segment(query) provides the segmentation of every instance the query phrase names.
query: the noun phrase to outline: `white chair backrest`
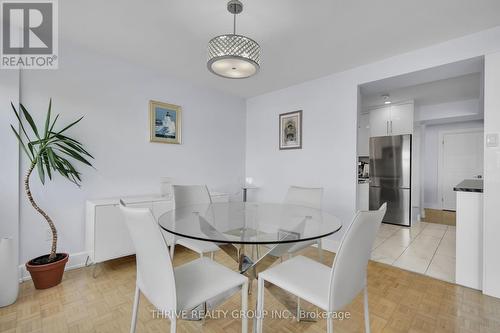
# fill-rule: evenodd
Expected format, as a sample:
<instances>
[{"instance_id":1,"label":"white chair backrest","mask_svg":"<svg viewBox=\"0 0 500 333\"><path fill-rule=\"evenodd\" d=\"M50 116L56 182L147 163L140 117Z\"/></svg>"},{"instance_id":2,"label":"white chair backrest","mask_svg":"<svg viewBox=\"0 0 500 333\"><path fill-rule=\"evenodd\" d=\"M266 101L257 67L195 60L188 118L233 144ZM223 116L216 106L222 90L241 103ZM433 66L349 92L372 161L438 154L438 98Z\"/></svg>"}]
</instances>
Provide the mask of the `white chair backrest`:
<instances>
[{"instance_id":1,"label":"white chair backrest","mask_svg":"<svg viewBox=\"0 0 500 333\"><path fill-rule=\"evenodd\" d=\"M378 230L386 211L386 202L378 210L372 211L362 211L357 213L353 221L344 235L334 260L331 275L329 301L330 311L337 311L350 303L365 286L366 280L367 265L369 260L373 244Z\"/></svg>"},{"instance_id":2,"label":"white chair backrest","mask_svg":"<svg viewBox=\"0 0 500 333\"><path fill-rule=\"evenodd\" d=\"M175 283L173 267L169 254L169 252L158 226L149 208L133 208L127 207L121 204L120 207L123 214L132 240L136 251L137 275L137 284L141 291L147 298L158 310L165 311L165 315L175 315L176 305L177 305Z\"/></svg>"},{"instance_id":3,"label":"white chair backrest","mask_svg":"<svg viewBox=\"0 0 500 333\"><path fill-rule=\"evenodd\" d=\"M176 208L178 208L192 205L211 204L211 198L207 186L203 185L173 185L174 199Z\"/></svg>"},{"instance_id":4,"label":"white chair backrest","mask_svg":"<svg viewBox=\"0 0 500 333\"><path fill-rule=\"evenodd\" d=\"M285 199L285 203L303 206L316 209L321 209L322 203L323 192L323 188L310 188L306 187L290 186L286 195Z\"/></svg>"}]
</instances>

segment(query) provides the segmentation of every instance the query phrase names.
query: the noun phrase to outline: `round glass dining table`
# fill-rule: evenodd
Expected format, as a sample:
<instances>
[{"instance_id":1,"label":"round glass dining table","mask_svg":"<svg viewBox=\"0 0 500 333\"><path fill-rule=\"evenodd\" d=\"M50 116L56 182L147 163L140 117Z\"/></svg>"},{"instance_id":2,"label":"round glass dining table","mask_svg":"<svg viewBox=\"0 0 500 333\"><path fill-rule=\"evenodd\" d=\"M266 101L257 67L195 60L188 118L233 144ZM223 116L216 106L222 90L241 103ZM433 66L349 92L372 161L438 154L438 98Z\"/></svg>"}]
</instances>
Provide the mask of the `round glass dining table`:
<instances>
[{"instance_id":1,"label":"round glass dining table","mask_svg":"<svg viewBox=\"0 0 500 333\"><path fill-rule=\"evenodd\" d=\"M251 292L252 280L256 279L259 273L269 267L285 254L294 252L302 243L303 247L314 241L333 234L339 231L342 225L338 218L324 211L297 205L272 203L237 202L194 205L180 207L165 213L159 217L158 222L161 228L174 235L174 238L187 238L216 243L218 247L238 263L239 272L245 275L250 279L249 292ZM237 290L237 288L224 295L220 295L200 306L205 306L205 310L214 308ZM260 253L259 249L262 244L265 250ZM250 247L252 252L250 256L246 253ZM279 301L280 296L276 295Z\"/></svg>"},{"instance_id":2,"label":"round glass dining table","mask_svg":"<svg viewBox=\"0 0 500 333\"><path fill-rule=\"evenodd\" d=\"M238 202L230 202L228 203L218 203L194 205L177 208L161 215L158 220L160 227L178 238L188 238L216 243L223 250L239 263L240 272L254 279L259 272L268 267L278 258L292 249L295 244L319 239L333 234L340 230L342 225L338 218L324 211L297 205L273 203ZM265 245L267 251L261 255L251 258L244 253L249 245Z\"/></svg>"}]
</instances>

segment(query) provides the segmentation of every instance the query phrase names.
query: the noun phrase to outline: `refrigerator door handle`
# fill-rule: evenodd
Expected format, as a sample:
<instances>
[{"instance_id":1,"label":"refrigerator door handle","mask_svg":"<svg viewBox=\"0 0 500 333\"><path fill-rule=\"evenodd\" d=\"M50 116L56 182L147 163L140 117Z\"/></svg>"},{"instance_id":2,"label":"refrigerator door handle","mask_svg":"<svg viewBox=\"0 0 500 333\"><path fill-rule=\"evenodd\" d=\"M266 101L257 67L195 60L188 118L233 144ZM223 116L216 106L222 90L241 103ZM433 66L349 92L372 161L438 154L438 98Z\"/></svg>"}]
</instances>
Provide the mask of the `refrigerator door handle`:
<instances>
[{"instance_id":1,"label":"refrigerator door handle","mask_svg":"<svg viewBox=\"0 0 500 333\"><path fill-rule=\"evenodd\" d=\"M392 120L390 122L390 129L391 135L393 131Z\"/></svg>"},{"instance_id":2,"label":"refrigerator door handle","mask_svg":"<svg viewBox=\"0 0 500 333\"><path fill-rule=\"evenodd\" d=\"M386 131L388 135L389 133L389 121L386 121Z\"/></svg>"}]
</instances>

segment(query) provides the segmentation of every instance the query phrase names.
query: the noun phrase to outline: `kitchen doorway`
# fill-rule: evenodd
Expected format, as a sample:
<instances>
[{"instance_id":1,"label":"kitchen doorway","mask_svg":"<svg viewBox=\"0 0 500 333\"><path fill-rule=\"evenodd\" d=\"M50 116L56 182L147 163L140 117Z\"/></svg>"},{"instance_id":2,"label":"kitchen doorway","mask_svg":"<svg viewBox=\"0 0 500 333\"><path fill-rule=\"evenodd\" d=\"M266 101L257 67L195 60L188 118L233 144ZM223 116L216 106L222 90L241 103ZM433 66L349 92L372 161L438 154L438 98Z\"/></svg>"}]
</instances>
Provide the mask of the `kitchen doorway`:
<instances>
[{"instance_id":1,"label":"kitchen doorway","mask_svg":"<svg viewBox=\"0 0 500 333\"><path fill-rule=\"evenodd\" d=\"M483 103L484 62L482 58L476 58L364 84L359 86L358 123L358 209L365 209L371 198L369 189L376 185L374 165L377 160L376 149L370 144L378 137L392 137L402 134L411 134L411 181L410 185L411 227L382 223L372 252L371 259L384 263L451 282L455 282L456 263L457 259L456 194L453 189L464 180L476 178L483 175L484 113Z\"/></svg>"}]
</instances>

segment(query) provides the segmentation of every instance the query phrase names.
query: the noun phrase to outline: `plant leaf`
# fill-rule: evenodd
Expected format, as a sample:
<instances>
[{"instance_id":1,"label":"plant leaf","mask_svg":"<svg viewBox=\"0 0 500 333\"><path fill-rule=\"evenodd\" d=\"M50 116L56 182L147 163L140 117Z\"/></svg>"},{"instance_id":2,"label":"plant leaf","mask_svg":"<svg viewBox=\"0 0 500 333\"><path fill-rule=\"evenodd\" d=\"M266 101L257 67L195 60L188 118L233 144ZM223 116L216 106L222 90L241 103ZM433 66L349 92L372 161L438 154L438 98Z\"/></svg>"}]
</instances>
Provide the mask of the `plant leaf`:
<instances>
[{"instance_id":1,"label":"plant leaf","mask_svg":"<svg viewBox=\"0 0 500 333\"><path fill-rule=\"evenodd\" d=\"M54 153L54 158L56 162L57 166L57 171L63 176L78 186L80 186L79 180L80 181L81 180L80 175L67 159L64 158Z\"/></svg>"},{"instance_id":2,"label":"plant leaf","mask_svg":"<svg viewBox=\"0 0 500 333\"><path fill-rule=\"evenodd\" d=\"M15 114L19 124L27 140L30 141L30 138L27 133L25 129L19 113L16 109L12 102L11 101L11 105L13 110Z\"/></svg>"},{"instance_id":3,"label":"plant leaf","mask_svg":"<svg viewBox=\"0 0 500 333\"><path fill-rule=\"evenodd\" d=\"M53 170L57 170L58 167L54 157L54 152L53 152L51 147L47 147L46 150L48 159Z\"/></svg>"},{"instance_id":4,"label":"plant leaf","mask_svg":"<svg viewBox=\"0 0 500 333\"><path fill-rule=\"evenodd\" d=\"M45 181L45 173L43 167L43 162L40 161L41 157L39 156L36 162L39 176L40 179L42 184L44 185Z\"/></svg>"},{"instance_id":5,"label":"plant leaf","mask_svg":"<svg viewBox=\"0 0 500 333\"><path fill-rule=\"evenodd\" d=\"M84 154L89 157L94 158L91 154L82 147L82 144L75 140L68 137L61 135L62 139L61 140L67 145L73 149L79 152Z\"/></svg>"},{"instance_id":6,"label":"plant leaf","mask_svg":"<svg viewBox=\"0 0 500 333\"><path fill-rule=\"evenodd\" d=\"M49 130L49 133L54 133L52 132L57 120L58 120L59 116L59 114L57 114Z\"/></svg>"},{"instance_id":7,"label":"plant leaf","mask_svg":"<svg viewBox=\"0 0 500 333\"><path fill-rule=\"evenodd\" d=\"M69 176L71 177L72 181L73 182L78 186L80 186L80 180L81 182L80 174L71 164L69 161L63 158L61 158L62 163L67 167L67 171Z\"/></svg>"},{"instance_id":8,"label":"plant leaf","mask_svg":"<svg viewBox=\"0 0 500 333\"><path fill-rule=\"evenodd\" d=\"M49 131L49 127L51 118L51 111L52 99L49 100L49 105L47 114L45 123L44 134L44 138L47 139L50 133Z\"/></svg>"},{"instance_id":9,"label":"plant leaf","mask_svg":"<svg viewBox=\"0 0 500 333\"><path fill-rule=\"evenodd\" d=\"M45 149L40 152L39 164L40 163L42 163L50 180L52 179L51 165L50 164L47 153L47 149Z\"/></svg>"},{"instance_id":10,"label":"plant leaf","mask_svg":"<svg viewBox=\"0 0 500 333\"><path fill-rule=\"evenodd\" d=\"M56 145L60 151L73 158L89 166L92 166L90 162L88 161L77 152L60 144L56 144Z\"/></svg>"},{"instance_id":11,"label":"plant leaf","mask_svg":"<svg viewBox=\"0 0 500 333\"><path fill-rule=\"evenodd\" d=\"M62 176L68 178L68 173L67 173L65 168L63 164L61 163L60 158L60 157L55 154L54 155L54 160L56 164L57 168L56 169Z\"/></svg>"},{"instance_id":12,"label":"plant leaf","mask_svg":"<svg viewBox=\"0 0 500 333\"><path fill-rule=\"evenodd\" d=\"M63 133L65 131L75 125L83 119L84 118L83 116L81 117L72 123L68 125L61 130L56 133L56 135Z\"/></svg>"},{"instance_id":13,"label":"plant leaf","mask_svg":"<svg viewBox=\"0 0 500 333\"><path fill-rule=\"evenodd\" d=\"M12 130L16 136L20 144L20 145L30 160L31 163L33 159L32 157L32 154L29 153L27 148L26 147L19 134L12 125L10 125Z\"/></svg>"},{"instance_id":14,"label":"plant leaf","mask_svg":"<svg viewBox=\"0 0 500 333\"><path fill-rule=\"evenodd\" d=\"M23 105L24 104L20 104L20 107L23 113L23 114L31 128L33 132L36 136L39 140L40 138L40 137L38 133L38 130L31 115L30 114Z\"/></svg>"}]
</instances>

